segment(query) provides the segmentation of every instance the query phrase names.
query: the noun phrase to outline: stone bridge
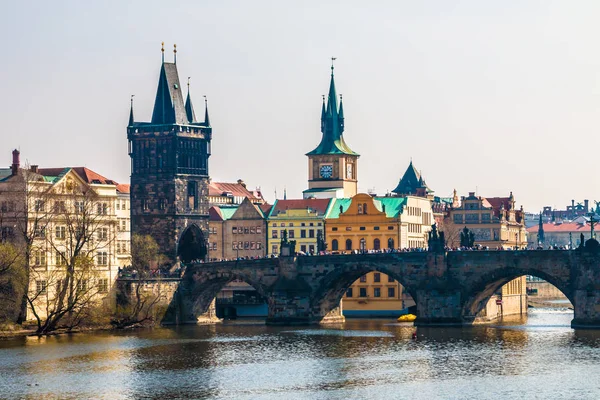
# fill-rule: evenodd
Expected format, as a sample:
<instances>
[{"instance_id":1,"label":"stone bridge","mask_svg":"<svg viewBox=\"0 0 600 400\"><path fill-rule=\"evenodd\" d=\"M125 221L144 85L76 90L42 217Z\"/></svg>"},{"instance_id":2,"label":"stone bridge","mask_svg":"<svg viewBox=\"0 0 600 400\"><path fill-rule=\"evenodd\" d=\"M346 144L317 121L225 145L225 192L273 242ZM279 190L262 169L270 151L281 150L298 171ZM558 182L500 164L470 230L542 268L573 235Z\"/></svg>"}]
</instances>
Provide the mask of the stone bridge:
<instances>
[{"instance_id":1,"label":"stone bridge","mask_svg":"<svg viewBox=\"0 0 600 400\"><path fill-rule=\"evenodd\" d=\"M346 289L361 276L371 271L378 271L388 275L400 282L417 304L417 325L456 325L471 324L496 290L514 278L525 275L532 275L546 280L561 290L574 306L573 328L600 328L600 254L594 251L578 250L569 251L551 250L541 251L458 251L443 253L419 252L291 257L195 264L187 268L163 322L168 323L196 323L201 316L208 312L217 293L228 283L235 279L243 280L268 299L268 324L302 324L343 322L344 318L339 306Z\"/></svg>"}]
</instances>

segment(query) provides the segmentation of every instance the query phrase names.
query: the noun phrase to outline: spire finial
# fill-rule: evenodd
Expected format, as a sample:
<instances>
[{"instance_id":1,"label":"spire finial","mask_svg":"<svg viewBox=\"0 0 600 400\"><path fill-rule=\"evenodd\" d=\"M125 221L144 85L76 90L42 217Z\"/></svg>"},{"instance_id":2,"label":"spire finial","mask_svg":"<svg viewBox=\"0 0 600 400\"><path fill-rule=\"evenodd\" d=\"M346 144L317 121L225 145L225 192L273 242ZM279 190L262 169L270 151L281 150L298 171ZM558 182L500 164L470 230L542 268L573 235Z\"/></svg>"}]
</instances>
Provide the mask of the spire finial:
<instances>
[{"instance_id":1,"label":"spire finial","mask_svg":"<svg viewBox=\"0 0 600 400\"><path fill-rule=\"evenodd\" d=\"M162 61L164 64L164 42L165 41L161 42L161 51Z\"/></svg>"},{"instance_id":2,"label":"spire finial","mask_svg":"<svg viewBox=\"0 0 600 400\"><path fill-rule=\"evenodd\" d=\"M188 77L187 80L188 93L189 93L190 81L191 77Z\"/></svg>"},{"instance_id":3,"label":"spire finial","mask_svg":"<svg viewBox=\"0 0 600 400\"><path fill-rule=\"evenodd\" d=\"M331 65L332 74L333 76L334 66L334 61L338 58L334 57L331 57L332 62Z\"/></svg>"},{"instance_id":4,"label":"spire finial","mask_svg":"<svg viewBox=\"0 0 600 400\"><path fill-rule=\"evenodd\" d=\"M173 48L174 58L174 64L176 64L177 48L176 44L174 44L174 50Z\"/></svg>"}]
</instances>

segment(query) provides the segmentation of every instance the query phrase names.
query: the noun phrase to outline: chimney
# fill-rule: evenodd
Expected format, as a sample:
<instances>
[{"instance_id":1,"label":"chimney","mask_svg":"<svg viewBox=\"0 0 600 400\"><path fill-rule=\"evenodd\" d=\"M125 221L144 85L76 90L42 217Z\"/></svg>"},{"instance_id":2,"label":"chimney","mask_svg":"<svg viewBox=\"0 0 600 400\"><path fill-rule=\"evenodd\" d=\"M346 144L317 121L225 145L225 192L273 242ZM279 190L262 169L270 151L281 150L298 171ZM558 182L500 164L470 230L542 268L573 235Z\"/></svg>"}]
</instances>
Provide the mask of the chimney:
<instances>
[{"instance_id":1,"label":"chimney","mask_svg":"<svg viewBox=\"0 0 600 400\"><path fill-rule=\"evenodd\" d=\"M20 154L19 150L15 149L14 149L12 153L13 159L11 169L13 177L15 175L17 175L20 165Z\"/></svg>"},{"instance_id":2,"label":"chimney","mask_svg":"<svg viewBox=\"0 0 600 400\"><path fill-rule=\"evenodd\" d=\"M584 200L584 205L586 214L588 211L589 213L589 200L585 199L587 200Z\"/></svg>"},{"instance_id":3,"label":"chimney","mask_svg":"<svg viewBox=\"0 0 600 400\"><path fill-rule=\"evenodd\" d=\"M246 188L246 185L243 180L239 179L238 179L237 183L243 187Z\"/></svg>"},{"instance_id":4,"label":"chimney","mask_svg":"<svg viewBox=\"0 0 600 400\"><path fill-rule=\"evenodd\" d=\"M30 171L34 173L38 173L38 165L31 165L30 170Z\"/></svg>"}]
</instances>

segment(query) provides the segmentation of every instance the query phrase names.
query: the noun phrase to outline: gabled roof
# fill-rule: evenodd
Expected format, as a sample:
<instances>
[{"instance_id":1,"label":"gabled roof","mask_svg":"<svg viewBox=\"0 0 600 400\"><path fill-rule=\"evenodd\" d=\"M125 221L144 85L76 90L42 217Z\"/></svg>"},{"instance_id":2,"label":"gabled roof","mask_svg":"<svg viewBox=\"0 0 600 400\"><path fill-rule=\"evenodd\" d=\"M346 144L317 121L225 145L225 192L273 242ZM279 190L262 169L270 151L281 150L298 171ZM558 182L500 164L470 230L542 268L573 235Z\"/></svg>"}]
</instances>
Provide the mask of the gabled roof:
<instances>
[{"instance_id":1,"label":"gabled roof","mask_svg":"<svg viewBox=\"0 0 600 400\"><path fill-rule=\"evenodd\" d=\"M294 199L292 200L276 200L269 214L269 217L276 217L280 213L284 213L288 210L298 210L307 209L313 212L317 212L317 216L323 216L325 215L331 200L332 199Z\"/></svg>"},{"instance_id":2,"label":"gabled roof","mask_svg":"<svg viewBox=\"0 0 600 400\"><path fill-rule=\"evenodd\" d=\"M386 218L395 218L402 213L403 208L406 203L406 197L378 197L373 199L373 203L379 212L383 212L385 207ZM335 219L339 218L341 213L346 212L352 203L353 198L339 198L334 200L327 214L327 219Z\"/></svg>"},{"instance_id":3,"label":"gabled roof","mask_svg":"<svg viewBox=\"0 0 600 400\"><path fill-rule=\"evenodd\" d=\"M222 206L214 206L210 207L209 212L209 221L221 221L228 220L234 215L238 208L238 205L224 205Z\"/></svg>"},{"instance_id":4,"label":"gabled roof","mask_svg":"<svg viewBox=\"0 0 600 400\"><path fill-rule=\"evenodd\" d=\"M54 177L56 181L66 174L69 170L73 170L81 179L87 183L92 184L99 184L118 185L118 183L103 176L85 167L64 167L60 168L39 168L38 173L46 177Z\"/></svg>"},{"instance_id":5,"label":"gabled roof","mask_svg":"<svg viewBox=\"0 0 600 400\"><path fill-rule=\"evenodd\" d=\"M209 221L223 221L224 219L219 206L213 206L209 208Z\"/></svg>"},{"instance_id":6,"label":"gabled roof","mask_svg":"<svg viewBox=\"0 0 600 400\"><path fill-rule=\"evenodd\" d=\"M242 202L234 213L230 218L234 220L239 219L264 219L265 215L260 207L256 204L252 203L250 199L246 197ZM254 214L254 218L249 218L247 212L250 211L251 215ZM242 217L243 214L246 214L246 216Z\"/></svg>"},{"instance_id":7,"label":"gabled roof","mask_svg":"<svg viewBox=\"0 0 600 400\"><path fill-rule=\"evenodd\" d=\"M183 97L176 64L163 62L161 68L159 80L151 122L153 124L189 124L183 100Z\"/></svg>"},{"instance_id":8,"label":"gabled roof","mask_svg":"<svg viewBox=\"0 0 600 400\"><path fill-rule=\"evenodd\" d=\"M130 185L128 184L117 184L117 185L116 189L118 193L129 194L130 192Z\"/></svg>"}]
</instances>

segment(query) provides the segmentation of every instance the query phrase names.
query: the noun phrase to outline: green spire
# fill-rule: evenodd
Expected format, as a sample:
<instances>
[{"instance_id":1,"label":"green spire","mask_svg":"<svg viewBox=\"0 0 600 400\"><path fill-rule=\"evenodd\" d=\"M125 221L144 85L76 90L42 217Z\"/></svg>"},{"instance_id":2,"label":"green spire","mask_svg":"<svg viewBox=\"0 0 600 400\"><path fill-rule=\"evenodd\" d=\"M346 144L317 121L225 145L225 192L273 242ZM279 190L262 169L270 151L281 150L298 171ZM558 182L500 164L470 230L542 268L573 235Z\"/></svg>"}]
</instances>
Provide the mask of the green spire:
<instances>
[{"instance_id":1,"label":"green spire","mask_svg":"<svg viewBox=\"0 0 600 400\"><path fill-rule=\"evenodd\" d=\"M344 154L358 156L358 154L352 151L343 138L344 124L343 106L340 98L339 110L338 112L337 96L334 78L334 67L332 63L331 70L331 77L327 104L325 104L325 99L323 99L323 103L321 115L321 127L322 137L321 142L317 148L306 154L309 155L332 154Z\"/></svg>"}]
</instances>

